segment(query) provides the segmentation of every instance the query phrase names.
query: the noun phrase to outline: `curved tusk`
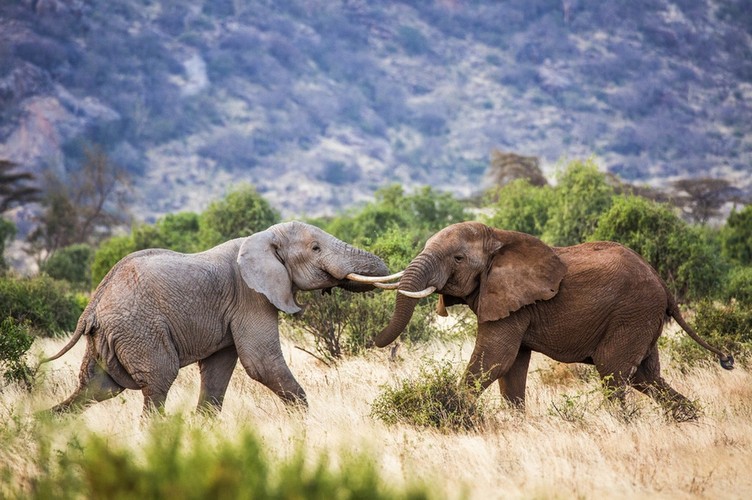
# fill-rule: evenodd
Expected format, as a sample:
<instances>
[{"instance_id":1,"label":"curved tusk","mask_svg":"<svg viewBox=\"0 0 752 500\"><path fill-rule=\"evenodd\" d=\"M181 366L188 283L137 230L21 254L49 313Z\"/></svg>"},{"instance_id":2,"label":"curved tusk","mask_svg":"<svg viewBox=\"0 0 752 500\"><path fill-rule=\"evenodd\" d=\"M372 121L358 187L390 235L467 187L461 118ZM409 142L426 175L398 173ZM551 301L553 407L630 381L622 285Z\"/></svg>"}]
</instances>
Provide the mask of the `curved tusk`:
<instances>
[{"instance_id":1,"label":"curved tusk","mask_svg":"<svg viewBox=\"0 0 752 500\"><path fill-rule=\"evenodd\" d=\"M399 282L395 283L384 283L376 282L372 284L378 288L384 289L391 290L397 289L399 285Z\"/></svg>"},{"instance_id":2,"label":"curved tusk","mask_svg":"<svg viewBox=\"0 0 752 500\"><path fill-rule=\"evenodd\" d=\"M399 272L388 276L368 276L360 275L355 273L351 273L345 276L346 279L358 282L365 283L380 283L385 281L389 281L400 278L404 274L404 270Z\"/></svg>"},{"instance_id":3,"label":"curved tusk","mask_svg":"<svg viewBox=\"0 0 752 500\"><path fill-rule=\"evenodd\" d=\"M398 290L398 292L408 297L417 299L424 298L432 294L436 289L433 285L421 291L413 292L402 290Z\"/></svg>"}]
</instances>

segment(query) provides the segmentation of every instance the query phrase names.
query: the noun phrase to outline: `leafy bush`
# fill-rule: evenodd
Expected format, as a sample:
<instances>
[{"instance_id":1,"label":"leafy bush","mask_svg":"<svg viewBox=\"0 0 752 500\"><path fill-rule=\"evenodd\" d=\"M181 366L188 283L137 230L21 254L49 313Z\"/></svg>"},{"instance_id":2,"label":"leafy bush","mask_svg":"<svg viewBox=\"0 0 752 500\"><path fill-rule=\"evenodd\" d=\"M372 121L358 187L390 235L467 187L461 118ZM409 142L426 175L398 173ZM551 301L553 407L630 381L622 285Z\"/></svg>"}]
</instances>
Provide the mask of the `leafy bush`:
<instances>
[{"instance_id":1,"label":"leafy bush","mask_svg":"<svg viewBox=\"0 0 752 500\"><path fill-rule=\"evenodd\" d=\"M78 290L87 290L91 285L91 267L94 255L94 251L91 246L84 244L75 244L63 248L55 252L41 267L41 271L55 279L66 281Z\"/></svg>"},{"instance_id":2,"label":"leafy bush","mask_svg":"<svg viewBox=\"0 0 752 500\"><path fill-rule=\"evenodd\" d=\"M211 203L207 209L200 215L199 222L200 241L203 248L210 248L231 239L247 236L266 229L280 220L280 214L249 184L238 187L221 200Z\"/></svg>"},{"instance_id":3,"label":"leafy bush","mask_svg":"<svg viewBox=\"0 0 752 500\"><path fill-rule=\"evenodd\" d=\"M45 336L56 336L74 330L78 319L85 306L85 301L81 300L70 288L68 284L45 276L31 279L16 279L4 278L0 279L0 317L11 317L18 323L27 324L34 335Z\"/></svg>"},{"instance_id":4,"label":"leafy bush","mask_svg":"<svg viewBox=\"0 0 752 500\"><path fill-rule=\"evenodd\" d=\"M557 185L553 190L553 199L550 205L544 232L543 239L556 246L565 246L578 244L586 240L594 231L599 219L610 207L615 193L613 187L608 184L605 174L599 171L593 160L583 161L574 161L569 164L559 177Z\"/></svg>"},{"instance_id":5,"label":"leafy bush","mask_svg":"<svg viewBox=\"0 0 752 500\"><path fill-rule=\"evenodd\" d=\"M604 173L600 172L593 160L571 162L560 172L557 186L534 186L524 179L515 180L499 189L489 193L488 200L494 200L490 206L495 212L484 220L489 225L503 229L519 231L535 235L554 245L563 246L578 244L586 240L596 227L600 217L610 208L615 192Z\"/></svg>"},{"instance_id":6,"label":"leafy bush","mask_svg":"<svg viewBox=\"0 0 752 500\"><path fill-rule=\"evenodd\" d=\"M725 226L722 232L723 238L723 253L730 259L742 265L752 265L752 205L748 205L738 212L736 210L732 211L728 218Z\"/></svg>"},{"instance_id":7,"label":"leafy bush","mask_svg":"<svg viewBox=\"0 0 752 500\"><path fill-rule=\"evenodd\" d=\"M33 343L33 338L29 331L28 323L20 323L12 317L9 316L4 319L0 325L0 372L5 380L9 382L24 382L30 388L31 376L31 370L26 364L24 360L25 355Z\"/></svg>"},{"instance_id":8,"label":"leafy bush","mask_svg":"<svg viewBox=\"0 0 752 500\"><path fill-rule=\"evenodd\" d=\"M516 179L488 195L497 201L488 200L493 211L493 215L485 218L485 223L491 226L507 230L519 231L541 237L548 221L550 208L553 203L553 188L546 186L542 187L534 186L526 179Z\"/></svg>"},{"instance_id":9,"label":"leafy bush","mask_svg":"<svg viewBox=\"0 0 752 500\"><path fill-rule=\"evenodd\" d=\"M19 481L0 487L0 496L14 498L241 498L268 499L299 498L324 499L357 499L428 498L428 490L422 486L410 486L400 489L390 487L380 478L375 463L364 455L350 455L334 468L324 454L312 458L300 447L288 458L271 458L258 438L249 431L225 438L210 439L203 431L186 432L181 421L167 420L152 424L145 445L137 450L113 443L107 436L90 435L70 440L62 450L50 445L46 438L39 437L37 464L28 481ZM1 465L0 477L11 473L9 466Z\"/></svg>"},{"instance_id":10,"label":"leafy bush","mask_svg":"<svg viewBox=\"0 0 752 500\"><path fill-rule=\"evenodd\" d=\"M690 226L679 218L669 207L640 197L628 196L619 196L614 199L611 209L599 219L597 228L590 237L591 240L606 240L619 242L639 253L649 264L655 268L668 285L672 293L682 299L693 299L707 296L719 291L720 281L725 272L724 264L720 257L720 251L714 247L707 234L700 228Z\"/></svg>"},{"instance_id":11,"label":"leafy bush","mask_svg":"<svg viewBox=\"0 0 752 500\"><path fill-rule=\"evenodd\" d=\"M702 300L695 305L694 316L690 326L709 343L725 352L731 353L738 362L748 363L752 352L752 307L733 301L727 304L722 304L708 300ZM690 367L702 362L709 362L715 357L682 332L678 337L673 338L664 336L661 337L663 345L670 348L674 360L682 367Z\"/></svg>"},{"instance_id":12,"label":"leafy bush","mask_svg":"<svg viewBox=\"0 0 752 500\"><path fill-rule=\"evenodd\" d=\"M192 212L182 212L174 214L168 214L158 219L154 225L148 225L138 226L132 233L135 249L158 248L164 248L187 253L204 250L209 247L202 247L199 241L200 222L199 224L200 215Z\"/></svg>"},{"instance_id":13,"label":"leafy bush","mask_svg":"<svg viewBox=\"0 0 752 500\"><path fill-rule=\"evenodd\" d=\"M745 267L737 267L732 269L729 274L723 294L725 299L730 300L735 300L746 307L752 307L752 265Z\"/></svg>"},{"instance_id":14,"label":"leafy bush","mask_svg":"<svg viewBox=\"0 0 752 500\"><path fill-rule=\"evenodd\" d=\"M316 350L324 359L335 360L350 355L357 355L373 345L375 337L389 322L394 301L394 294L382 292L351 293L335 287L330 293L318 295L318 292L309 292L305 313L293 317L293 324L314 336ZM436 338L439 334L432 321L434 317L432 302L425 301L417 306L411 322L402 334L402 338L410 342L426 341L430 338Z\"/></svg>"},{"instance_id":15,"label":"leafy bush","mask_svg":"<svg viewBox=\"0 0 752 500\"><path fill-rule=\"evenodd\" d=\"M93 258L91 270L92 284L92 288L96 288L101 281L113 266L128 254L136 250L135 244L131 235L127 236L115 236L103 241L96 250Z\"/></svg>"},{"instance_id":16,"label":"leafy bush","mask_svg":"<svg viewBox=\"0 0 752 500\"><path fill-rule=\"evenodd\" d=\"M447 362L423 365L417 378L403 380L398 387L384 387L371 407L371 415L390 425L401 423L421 427L432 427L447 431L479 429L487 422L488 407L476 396L477 391L458 384L459 372Z\"/></svg>"},{"instance_id":17,"label":"leafy bush","mask_svg":"<svg viewBox=\"0 0 752 500\"><path fill-rule=\"evenodd\" d=\"M369 248L388 233L396 231L407 232L416 244L417 249L413 256L422 249L422 243L432 234L450 224L467 220L467 215L463 206L450 194L433 191L430 187L425 187L410 195L405 195L403 188L399 185L391 185L375 192L376 200L356 212L335 218L322 228L341 239L362 247Z\"/></svg>"}]
</instances>

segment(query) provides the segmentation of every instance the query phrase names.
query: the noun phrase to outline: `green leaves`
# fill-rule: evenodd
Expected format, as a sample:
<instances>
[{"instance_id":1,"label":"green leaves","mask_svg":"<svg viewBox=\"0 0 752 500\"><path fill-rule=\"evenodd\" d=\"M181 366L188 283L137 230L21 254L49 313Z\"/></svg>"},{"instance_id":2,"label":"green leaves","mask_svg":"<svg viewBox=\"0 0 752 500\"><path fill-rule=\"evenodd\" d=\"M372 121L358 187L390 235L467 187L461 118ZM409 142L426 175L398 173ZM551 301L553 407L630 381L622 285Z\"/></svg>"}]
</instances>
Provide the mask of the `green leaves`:
<instances>
[{"instance_id":1,"label":"green leaves","mask_svg":"<svg viewBox=\"0 0 752 500\"><path fill-rule=\"evenodd\" d=\"M477 391L458 383L460 375L456 368L447 362L440 363L436 362L421 367L419 375L415 378L403 380L395 387L386 386L372 404L370 415L392 425L400 423L421 427L431 427L443 430L462 430L477 429L484 424L489 411L483 401L477 398Z\"/></svg>"}]
</instances>

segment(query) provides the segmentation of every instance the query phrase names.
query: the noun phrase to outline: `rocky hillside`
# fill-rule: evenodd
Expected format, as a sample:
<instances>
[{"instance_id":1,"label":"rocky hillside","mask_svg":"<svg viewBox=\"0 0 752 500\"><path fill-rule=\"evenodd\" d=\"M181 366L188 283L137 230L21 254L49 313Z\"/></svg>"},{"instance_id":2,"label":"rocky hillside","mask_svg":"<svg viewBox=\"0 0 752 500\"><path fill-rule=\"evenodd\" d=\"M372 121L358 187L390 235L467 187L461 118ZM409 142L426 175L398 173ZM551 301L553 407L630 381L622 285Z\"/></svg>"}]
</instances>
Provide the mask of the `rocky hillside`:
<instances>
[{"instance_id":1,"label":"rocky hillside","mask_svg":"<svg viewBox=\"0 0 752 500\"><path fill-rule=\"evenodd\" d=\"M677 177L712 176L728 178L749 194L752 190L752 11L745 0L638 0L627 2L602 2L594 0L451 0L368 2L364 0L275 0L239 2L228 0L6 0L0 3L0 158L15 160L34 172L52 168L64 173L80 165L83 146L98 144L136 177L134 209L138 217L148 221L165 212L202 209L238 181L250 181L287 216L331 213L370 197L375 189L387 183L428 184L466 196L478 190L493 147L539 157L549 174L560 160L595 155L602 166L625 179L660 184Z\"/></svg>"}]
</instances>

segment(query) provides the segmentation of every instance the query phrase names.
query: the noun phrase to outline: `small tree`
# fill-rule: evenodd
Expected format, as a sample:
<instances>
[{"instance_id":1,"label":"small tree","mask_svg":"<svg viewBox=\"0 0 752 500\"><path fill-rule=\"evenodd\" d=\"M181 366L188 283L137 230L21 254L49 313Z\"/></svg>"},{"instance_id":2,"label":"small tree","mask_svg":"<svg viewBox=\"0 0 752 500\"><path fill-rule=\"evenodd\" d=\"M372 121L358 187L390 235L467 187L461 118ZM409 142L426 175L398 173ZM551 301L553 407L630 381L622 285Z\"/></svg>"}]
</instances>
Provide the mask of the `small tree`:
<instances>
[{"instance_id":1,"label":"small tree","mask_svg":"<svg viewBox=\"0 0 752 500\"><path fill-rule=\"evenodd\" d=\"M44 260L61 248L80 243L94 244L109 236L113 228L123 224L127 221L126 199L129 183L128 175L110 160L101 148L84 149L85 161L77 171L71 173L67 179L62 179L53 173L48 174L44 194L41 200L43 210L38 219L37 228L28 236L32 246L39 254L40 260Z\"/></svg>"},{"instance_id":2,"label":"small tree","mask_svg":"<svg viewBox=\"0 0 752 500\"><path fill-rule=\"evenodd\" d=\"M9 316L4 318L0 324L0 372L7 382L22 382L27 388L31 388L31 381L32 377L31 370L26 364L24 359L26 354L33 342L33 338L29 331L28 326L24 323L20 323L12 317Z\"/></svg>"},{"instance_id":3,"label":"small tree","mask_svg":"<svg viewBox=\"0 0 752 500\"><path fill-rule=\"evenodd\" d=\"M719 215L723 204L733 199L734 191L729 181L725 179L707 178L697 178L695 179L682 179L674 182L673 186L679 194L673 201L676 205L680 207L687 219L693 222L704 224L710 219Z\"/></svg>"},{"instance_id":4,"label":"small tree","mask_svg":"<svg viewBox=\"0 0 752 500\"><path fill-rule=\"evenodd\" d=\"M0 213L4 213L14 206L21 205L39 200L40 191L38 186L34 185L34 177L31 173L15 171L19 167L16 163L6 160L0 159Z\"/></svg>"},{"instance_id":5,"label":"small tree","mask_svg":"<svg viewBox=\"0 0 752 500\"><path fill-rule=\"evenodd\" d=\"M565 246L581 243L595 230L599 217L609 209L615 194L614 189L607 181L606 175L600 172L592 159L584 162L578 161L571 162L559 177L559 181L553 192L553 200L550 206L543 237L547 241L554 245Z\"/></svg>"},{"instance_id":6,"label":"small tree","mask_svg":"<svg viewBox=\"0 0 752 500\"><path fill-rule=\"evenodd\" d=\"M740 211L733 210L729 216L725 226L722 231L722 240L723 252L726 257L739 264L748 266L752 265L752 205L748 205Z\"/></svg>"},{"instance_id":7,"label":"small tree","mask_svg":"<svg viewBox=\"0 0 752 500\"><path fill-rule=\"evenodd\" d=\"M675 215L667 205L660 204L638 197L620 196L615 198L612 208L599 219L597 228L591 236L590 240L607 240L619 242L641 254L650 265L654 267L666 282L673 293L681 300L702 297L716 292L719 288L721 278L725 272L723 263L707 234L698 228L692 227Z\"/></svg>"},{"instance_id":8,"label":"small tree","mask_svg":"<svg viewBox=\"0 0 752 500\"><path fill-rule=\"evenodd\" d=\"M18 164L7 160L0 160L0 215L16 206L37 201L41 191L34 183L35 178L30 172L17 172ZM14 224L0 216L0 271L5 271L7 267L4 257L6 247L14 237L16 233L16 228Z\"/></svg>"},{"instance_id":9,"label":"small tree","mask_svg":"<svg viewBox=\"0 0 752 500\"><path fill-rule=\"evenodd\" d=\"M136 250L132 235L126 236L118 236L112 237L102 242L94 253L91 269L92 288L96 288L101 281L113 266L128 254Z\"/></svg>"},{"instance_id":10,"label":"small tree","mask_svg":"<svg viewBox=\"0 0 752 500\"><path fill-rule=\"evenodd\" d=\"M224 199L211 203L207 209L199 216L199 229L201 246L205 249L235 238L247 236L266 229L280 220L280 215L249 183L239 187L227 195Z\"/></svg>"},{"instance_id":11,"label":"small tree","mask_svg":"<svg viewBox=\"0 0 752 500\"><path fill-rule=\"evenodd\" d=\"M493 210L493 214L484 219L487 224L498 228L522 232L538 236L542 235L548 221L549 215L554 198L553 189L547 186L543 187L532 186L526 179L517 179L490 193L490 198L495 201L490 206Z\"/></svg>"},{"instance_id":12,"label":"small tree","mask_svg":"<svg viewBox=\"0 0 752 500\"><path fill-rule=\"evenodd\" d=\"M56 279L67 281L75 288L81 290L87 290L91 285L91 266L94 254L94 250L88 244L76 244L60 249L42 264L41 271Z\"/></svg>"}]
</instances>

